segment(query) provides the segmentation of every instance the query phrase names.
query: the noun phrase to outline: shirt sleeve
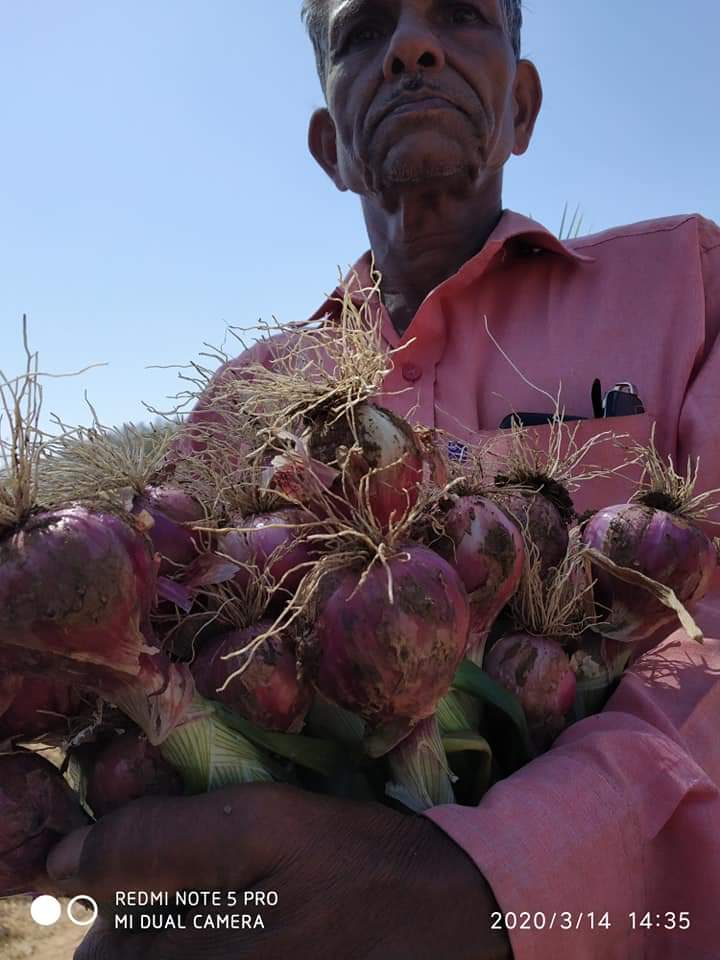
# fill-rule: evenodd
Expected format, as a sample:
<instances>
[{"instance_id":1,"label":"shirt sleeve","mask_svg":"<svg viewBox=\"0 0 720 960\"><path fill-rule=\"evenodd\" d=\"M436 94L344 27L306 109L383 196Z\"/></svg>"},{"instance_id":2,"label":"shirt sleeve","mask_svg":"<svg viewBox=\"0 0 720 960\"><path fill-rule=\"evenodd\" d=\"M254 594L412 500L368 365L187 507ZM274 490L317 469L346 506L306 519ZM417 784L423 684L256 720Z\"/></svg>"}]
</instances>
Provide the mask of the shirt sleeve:
<instances>
[{"instance_id":1,"label":"shirt sleeve","mask_svg":"<svg viewBox=\"0 0 720 960\"><path fill-rule=\"evenodd\" d=\"M571 726L548 752L490 790L477 809L450 805L431 809L427 815L469 854L490 884L503 914L509 914L509 933L515 960L633 960L641 958L710 960L718 955L718 906L720 895L720 591L717 576L714 589L693 613L706 635L704 646L691 642L681 630L641 657L626 674L603 712ZM700 247L705 296L706 334L680 414L677 463L683 470L688 458L700 457L700 490L720 487L720 230L712 223L699 219ZM606 914L609 927L599 926Z\"/></svg>"}]
</instances>

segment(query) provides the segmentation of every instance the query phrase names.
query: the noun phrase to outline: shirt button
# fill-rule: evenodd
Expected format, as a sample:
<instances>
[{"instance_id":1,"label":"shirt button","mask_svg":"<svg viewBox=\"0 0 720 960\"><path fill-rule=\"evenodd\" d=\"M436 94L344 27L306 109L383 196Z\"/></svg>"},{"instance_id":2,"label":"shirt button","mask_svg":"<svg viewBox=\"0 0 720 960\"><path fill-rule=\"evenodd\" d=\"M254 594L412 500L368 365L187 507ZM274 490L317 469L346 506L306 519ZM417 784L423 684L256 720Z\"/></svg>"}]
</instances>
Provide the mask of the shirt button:
<instances>
[{"instance_id":1,"label":"shirt button","mask_svg":"<svg viewBox=\"0 0 720 960\"><path fill-rule=\"evenodd\" d=\"M420 379L422 375L422 371L417 365L408 363L403 365L401 373L404 379L410 382L415 382Z\"/></svg>"}]
</instances>

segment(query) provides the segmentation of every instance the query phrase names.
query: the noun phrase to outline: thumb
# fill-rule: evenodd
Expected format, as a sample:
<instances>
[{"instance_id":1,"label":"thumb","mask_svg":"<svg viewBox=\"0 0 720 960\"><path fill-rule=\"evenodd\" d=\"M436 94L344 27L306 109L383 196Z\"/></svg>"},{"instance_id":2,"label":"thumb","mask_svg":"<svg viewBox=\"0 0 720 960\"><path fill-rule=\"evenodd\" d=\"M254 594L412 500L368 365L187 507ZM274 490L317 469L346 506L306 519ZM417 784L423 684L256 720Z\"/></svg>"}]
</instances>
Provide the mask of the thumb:
<instances>
[{"instance_id":1,"label":"thumb","mask_svg":"<svg viewBox=\"0 0 720 960\"><path fill-rule=\"evenodd\" d=\"M148 890L172 893L187 888L212 890L235 889L251 885L274 866L273 831L267 828L269 811L273 806L273 794L283 789L275 785L261 783L232 787L193 797L147 798L132 803L104 817L94 825L71 833L55 846L48 857L47 872L65 894L71 895L86 894L100 902L114 903L118 892Z\"/></svg>"}]
</instances>

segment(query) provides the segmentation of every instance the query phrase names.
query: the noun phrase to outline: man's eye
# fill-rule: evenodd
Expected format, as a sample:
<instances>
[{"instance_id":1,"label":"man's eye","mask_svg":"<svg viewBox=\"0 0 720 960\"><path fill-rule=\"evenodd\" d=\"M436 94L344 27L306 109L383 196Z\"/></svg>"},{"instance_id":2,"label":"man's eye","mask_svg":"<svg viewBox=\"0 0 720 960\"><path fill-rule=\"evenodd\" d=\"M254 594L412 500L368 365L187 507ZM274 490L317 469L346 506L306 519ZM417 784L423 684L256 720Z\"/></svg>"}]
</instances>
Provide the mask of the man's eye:
<instances>
[{"instance_id":1,"label":"man's eye","mask_svg":"<svg viewBox=\"0 0 720 960\"><path fill-rule=\"evenodd\" d=\"M483 17L477 9L466 4L453 4L450 13L451 20L455 24L468 24L483 21Z\"/></svg>"},{"instance_id":2,"label":"man's eye","mask_svg":"<svg viewBox=\"0 0 720 960\"><path fill-rule=\"evenodd\" d=\"M344 51L373 42L379 35L379 31L377 27L369 25L364 26L359 26L349 31L342 46Z\"/></svg>"}]
</instances>

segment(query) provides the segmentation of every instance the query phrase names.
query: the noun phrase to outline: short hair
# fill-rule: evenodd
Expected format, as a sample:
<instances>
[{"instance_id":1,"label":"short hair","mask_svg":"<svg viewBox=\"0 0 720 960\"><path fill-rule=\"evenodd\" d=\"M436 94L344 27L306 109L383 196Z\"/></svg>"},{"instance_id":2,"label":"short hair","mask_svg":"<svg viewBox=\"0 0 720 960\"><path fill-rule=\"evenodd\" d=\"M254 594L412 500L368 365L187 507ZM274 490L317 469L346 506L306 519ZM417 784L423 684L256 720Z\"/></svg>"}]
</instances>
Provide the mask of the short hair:
<instances>
[{"instance_id":1,"label":"short hair","mask_svg":"<svg viewBox=\"0 0 720 960\"><path fill-rule=\"evenodd\" d=\"M327 61L328 17L328 0L303 0L302 13L302 19L305 24L314 49L318 73L323 90L325 89ZM501 7L506 28L516 58L520 59L521 45L522 11L522 0L501 0Z\"/></svg>"}]
</instances>

